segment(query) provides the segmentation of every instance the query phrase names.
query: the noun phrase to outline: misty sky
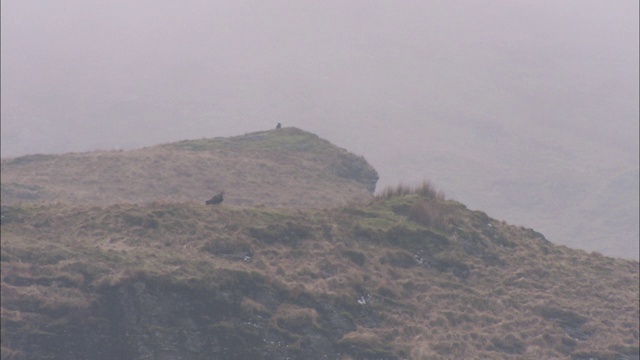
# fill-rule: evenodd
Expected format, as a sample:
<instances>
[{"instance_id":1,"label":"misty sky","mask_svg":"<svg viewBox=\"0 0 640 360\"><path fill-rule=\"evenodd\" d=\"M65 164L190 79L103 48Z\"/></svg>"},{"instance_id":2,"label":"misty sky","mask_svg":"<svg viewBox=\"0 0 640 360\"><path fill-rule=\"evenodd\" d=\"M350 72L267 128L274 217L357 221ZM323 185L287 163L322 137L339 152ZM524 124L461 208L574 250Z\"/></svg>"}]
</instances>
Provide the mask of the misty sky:
<instances>
[{"instance_id":1,"label":"misty sky","mask_svg":"<svg viewBox=\"0 0 640 360\"><path fill-rule=\"evenodd\" d=\"M544 196L550 186L570 199L572 188L605 192L598 184L619 180L598 177L614 173L622 179L633 200L637 197L639 106L638 0L500 1L156 1L2 0L1 44L2 158L34 153L55 153L122 148L127 149L186 139L236 135L273 128L277 122L311 131L341 147L366 157L380 173L382 185L431 179L448 194L475 208L489 209L492 215L530 225L548 226L530 213L550 206ZM516 184L539 187L540 196L519 199L508 190ZM580 215L568 208L562 216L573 218ZM522 213L510 211L517 205L525 208Z\"/></svg>"}]
</instances>

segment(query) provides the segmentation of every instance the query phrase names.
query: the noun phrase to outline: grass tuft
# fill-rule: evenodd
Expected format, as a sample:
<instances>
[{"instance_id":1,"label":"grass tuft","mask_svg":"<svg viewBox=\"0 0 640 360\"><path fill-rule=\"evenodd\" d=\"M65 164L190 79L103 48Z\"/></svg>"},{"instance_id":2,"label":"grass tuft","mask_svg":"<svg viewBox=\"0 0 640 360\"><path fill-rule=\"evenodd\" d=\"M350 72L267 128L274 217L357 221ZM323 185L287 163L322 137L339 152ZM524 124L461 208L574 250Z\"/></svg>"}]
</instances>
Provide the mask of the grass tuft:
<instances>
[{"instance_id":1,"label":"grass tuft","mask_svg":"<svg viewBox=\"0 0 640 360\"><path fill-rule=\"evenodd\" d=\"M441 200L441 201L445 200L445 195L442 191L438 191L430 182L425 180L421 185L415 186L411 186L404 184L399 184L394 187L390 186L385 187L382 191L377 197L386 200L396 197L411 195L417 195L424 198L431 199Z\"/></svg>"},{"instance_id":2,"label":"grass tuft","mask_svg":"<svg viewBox=\"0 0 640 360\"><path fill-rule=\"evenodd\" d=\"M412 186L401 184L394 187L386 187L376 198L387 201L396 198L408 196L417 196L418 199L409 204L393 204L394 212L408 216L412 220L422 225L447 232L453 226L454 216L454 206L445 200L445 195L442 191L438 191L429 181L424 181L419 186Z\"/></svg>"}]
</instances>

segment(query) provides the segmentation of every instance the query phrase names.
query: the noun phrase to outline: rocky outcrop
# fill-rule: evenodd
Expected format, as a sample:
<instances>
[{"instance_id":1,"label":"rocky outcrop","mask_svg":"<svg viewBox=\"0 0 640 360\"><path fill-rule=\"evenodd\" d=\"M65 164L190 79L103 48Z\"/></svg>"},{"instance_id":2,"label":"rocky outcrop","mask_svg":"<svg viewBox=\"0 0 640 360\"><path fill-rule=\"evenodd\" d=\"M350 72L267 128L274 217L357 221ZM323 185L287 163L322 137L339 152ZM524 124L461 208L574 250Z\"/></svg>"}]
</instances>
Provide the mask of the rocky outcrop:
<instances>
[{"instance_id":1,"label":"rocky outcrop","mask_svg":"<svg viewBox=\"0 0 640 360\"><path fill-rule=\"evenodd\" d=\"M46 332L34 332L24 336L11 336L12 344L34 359L166 359L335 359L347 354L356 359L364 359L373 354L382 359L395 359L399 356L389 349L363 349L341 340L345 334L355 330L359 321L370 321L365 318L354 320L345 306L329 301L318 301L304 294L295 294L268 286L259 275L238 272L226 275L232 277L227 284L210 288L201 283L190 285L165 283L163 279L142 278L99 290L100 297L91 309L76 313L71 313L49 327Z\"/></svg>"}]
</instances>

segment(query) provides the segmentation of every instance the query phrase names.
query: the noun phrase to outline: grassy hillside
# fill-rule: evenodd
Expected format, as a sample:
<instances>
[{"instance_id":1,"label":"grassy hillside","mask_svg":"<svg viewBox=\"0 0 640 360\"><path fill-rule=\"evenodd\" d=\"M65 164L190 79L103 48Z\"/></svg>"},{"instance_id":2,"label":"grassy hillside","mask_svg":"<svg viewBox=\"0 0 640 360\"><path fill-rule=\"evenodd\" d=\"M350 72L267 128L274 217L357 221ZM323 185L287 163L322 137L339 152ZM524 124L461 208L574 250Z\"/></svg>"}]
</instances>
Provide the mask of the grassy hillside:
<instances>
[{"instance_id":1,"label":"grassy hillside","mask_svg":"<svg viewBox=\"0 0 640 360\"><path fill-rule=\"evenodd\" d=\"M2 205L60 201L65 203L92 204L138 203L158 201L180 202L185 201L203 202L221 190L226 190L225 204L248 206L260 205L291 208L335 206L370 200L379 175L363 158L351 154L310 133L294 128L284 128L277 130L253 133L234 137L186 141L124 152L104 151L58 155L32 155L2 160Z\"/></svg>"},{"instance_id":2,"label":"grassy hillside","mask_svg":"<svg viewBox=\"0 0 640 360\"><path fill-rule=\"evenodd\" d=\"M304 359L334 358L339 359L552 359L633 359L638 357L639 325L639 262L612 258L554 245L537 232L498 221L445 198L427 185L416 189L401 187L387 190L369 204L305 210L232 206L208 207L198 202L156 202L144 204L26 204L2 208L2 358L82 359L145 358L203 359L207 358ZM224 141L206 141L168 145L173 147L226 146Z\"/></svg>"},{"instance_id":3,"label":"grassy hillside","mask_svg":"<svg viewBox=\"0 0 640 360\"><path fill-rule=\"evenodd\" d=\"M609 256L639 260L639 209L640 195L637 146L634 152L618 150L614 142L600 143L605 137L593 134L586 138L575 133L575 125L562 128L556 122L524 131L512 116L481 126L469 120L438 125L430 125L430 131L418 138L407 140L402 128L392 131L393 123L383 130L389 137L366 149L367 159L382 173L380 186L394 184L400 181L418 181L426 177L441 185L448 194L465 203L468 207L482 210L509 223L525 225L544 233L551 241L571 247L600 252ZM603 130L597 126L592 126L593 131Z\"/></svg>"}]
</instances>

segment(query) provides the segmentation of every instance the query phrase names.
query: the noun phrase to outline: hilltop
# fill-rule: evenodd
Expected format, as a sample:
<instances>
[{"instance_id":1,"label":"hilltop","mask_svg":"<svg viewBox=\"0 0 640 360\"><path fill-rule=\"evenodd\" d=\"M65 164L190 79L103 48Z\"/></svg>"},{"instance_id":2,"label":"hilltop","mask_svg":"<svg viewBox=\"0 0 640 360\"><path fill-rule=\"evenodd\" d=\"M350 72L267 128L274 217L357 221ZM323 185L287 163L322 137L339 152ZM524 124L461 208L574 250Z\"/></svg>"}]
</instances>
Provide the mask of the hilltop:
<instances>
[{"instance_id":1,"label":"hilltop","mask_svg":"<svg viewBox=\"0 0 640 360\"><path fill-rule=\"evenodd\" d=\"M337 147L313 134L291 127L277 130L250 133L245 135L227 138L191 140L128 151L102 151L56 155L37 154L2 160L2 204L7 205L58 201L68 203L91 204L142 203L157 201L182 202L186 201L203 202L219 191L226 190L225 204L245 206L264 205L270 207L302 208L309 207L330 207L371 200L378 177L377 172L362 158Z\"/></svg>"},{"instance_id":2,"label":"hilltop","mask_svg":"<svg viewBox=\"0 0 640 360\"><path fill-rule=\"evenodd\" d=\"M447 198L427 183L417 187L399 186L371 195L377 174L364 160L301 130L290 128L235 137L181 142L126 152L98 152L57 156L37 155L3 160L1 237L2 325L2 359L286 359L635 359L639 357L640 275L638 261L617 259L556 245L534 230L507 224ZM223 188L234 195L219 206L205 206L200 192ZM178 192L161 197L165 190L180 185ZM201 185L212 178L216 186ZM106 186L115 193L101 195Z\"/></svg>"}]
</instances>

